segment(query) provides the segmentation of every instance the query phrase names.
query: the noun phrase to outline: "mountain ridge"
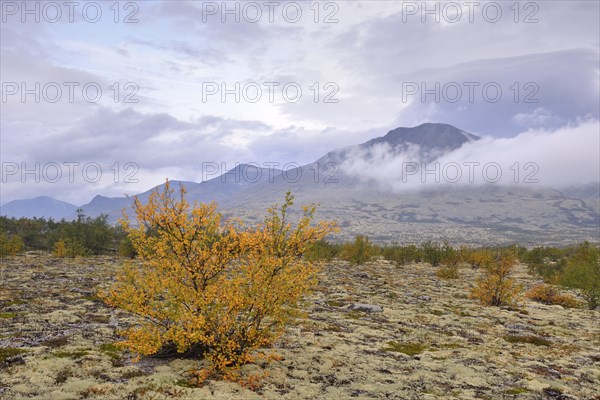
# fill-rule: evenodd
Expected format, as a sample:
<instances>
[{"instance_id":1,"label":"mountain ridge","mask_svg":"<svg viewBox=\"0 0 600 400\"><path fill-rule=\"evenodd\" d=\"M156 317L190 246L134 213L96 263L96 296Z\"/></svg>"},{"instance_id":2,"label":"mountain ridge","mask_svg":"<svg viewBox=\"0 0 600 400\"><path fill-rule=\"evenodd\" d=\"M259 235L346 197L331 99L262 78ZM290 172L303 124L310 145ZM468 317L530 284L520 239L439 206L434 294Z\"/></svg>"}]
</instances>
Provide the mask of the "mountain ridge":
<instances>
[{"instance_id":1,"label":"mountain ridge","mask_svg":"<svg viewBox=\"0 0 600 400\"><path fill-rule=\"evenodd\" d=\"M249 221L260 221L266 209L275 202L281 202L286 192L291 190L299 204L320 203L318 217L324 219L338 219L344 228L345 240L356 234L367 234L377 240L394 240L404 233L415 238L436 237L440 232L449 240L468 241L485 240L510 241L538 238L552 244L567 239L587 239L597 237L600 215L597 185L578 185L565 189L565 194L555 188L506 186L493 184L458 186L449 184L409 189L396 193L372 182L362 180L343 168L353 157L376 154L380 147L397 155L410 149L425 162L455 150L467 143L480 140L478 136L448 124L426 123L412 128L400 127L362 143L333 150L311 163L285 171L268 169L242 163L225 173L202 182L184 181L170 181L173 185L186 184L188 200L204 202L216 201L226 215L237 215ZM131 203L127 197L109 197L98 195L81 207L86 215L93 217L105 213L113 223ZM135 196L146 202L151 192L162 189L163 183Z\"/></svg>"}]
</instances>

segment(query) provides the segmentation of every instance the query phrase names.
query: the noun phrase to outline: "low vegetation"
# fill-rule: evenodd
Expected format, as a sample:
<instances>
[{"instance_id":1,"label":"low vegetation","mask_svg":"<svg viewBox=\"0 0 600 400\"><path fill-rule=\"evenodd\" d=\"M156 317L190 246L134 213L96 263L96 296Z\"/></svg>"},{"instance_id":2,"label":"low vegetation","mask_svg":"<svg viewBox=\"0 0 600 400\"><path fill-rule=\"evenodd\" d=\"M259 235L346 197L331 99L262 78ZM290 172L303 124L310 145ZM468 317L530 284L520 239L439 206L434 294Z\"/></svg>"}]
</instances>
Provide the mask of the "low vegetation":
<instances>
[{"instance_id":1,"label":"low vegetation","mask_svg":"<svg viewBox=\"0 0 600 400\"><path fill-rule=\"evenodd\" d=\"M470 293L470 297L487 306L493 306L514 305L518 300L523 288L511 276L511 272L517 261L511 253L506 250L494 260L488 262L482 265L483 273L476 281Z\"/></svg>"},{"instance_id":2,"label":"low vegetation","mask_svg":"<svg viewBox=\"0 0 600 400\"><path fill-rule=\"evenodd\" d=\"M270 208L263 223L245 227L241 222L222 219L215 204L188 204L184 187L177 192L167 183L162 192L155 192L146 205L134 198L135 222L129 221L125 215L120 227L109 226L106 216L91 219L80 213L75 221L30 220L0 218L0 256L12 257L27 250L42 250L53 255L48 264L74 265L82 258L111 253L120 265L113 284L96 295L97 291L70 286L52 295L52 302L78 298L75 310L87 309L88 314L73 317L95 327L112 323L116 315L129 315L118 336L110 333L85 347L75 343L77 336L53 335L28 343L45 349L41 353L66 365L102 357L110 359L110 364L120 369L132 356L165 355L173 358L183 356L199 360L173 390L196 389L208 378L235 380L258 392L262 386L256 376L246 374L243 381L242 365L253 368L277 356L266 350L280 340L285 330L296 329L305 340L304 346L323 345L327 351L342 343L361 343L361 357L385 355L381 360L423 360L431 354L477 347L475 351L501 343L495 354L500 357L505 345L525 352L548 351L568 353L582 343L565 345L572 325L553 319L556 312L565 318L573 314L586 318L598 316L595 310L600 304L600 251L598 246L587 242L565 248L539 247L528 249L519 246L474 248L430 241L420 244L393 244L382 246L359 234L349 243L336 243L324 239L335 230L332 223L313 223L314 207L308 207L295 219L290 216L294 198L288 193L282 206ZM45 320L30 318L30 305L21 299L20 282L9 296L0 298L0 328ZM0 350L0 363L5 366L25 363L25 359L36 356L33 350L7 346ZM314 319L297 320L307 308L301 302L323 279L335 280L335 287L321 284L319 297L308 302ZM55 386L63 385L80 372L74 367L60 369L53 378ZM28 266L36 270L29 275L37 288L37 280L50 279L41 266ZM514 395L537 390L534 386L514 386L504 392ZM145 376L146 372L133 368L122 373L128 379ZM86 388L89 396L106 394L104 386ZM57 283L70 279L65 268L54 275ZM0 332L0 338L19 339L13 329ZM353 310L353 305L364 303L377 311ZM337 384L332 374L314 380ZM319 341L328 334L335 335L326 345ZM135 391L153 393L159 390L139 387ZM327 275L335 270L335 278L318 272L321 264ZM412 309L410 318L404 318L403 309ZM75 286L88 278L78 274ZM460 321L455 325L456 318L443 318L453 312ZM53 318L69 320L58 311ZM313 355L312 363L320 364L319 355ZM544 305L560 305L573 311ZM313 328L323 321L322 331ZM537 324L543 316L550 322ZM349 341L339 339L354 334Z\"/></svg>"},{"instance_id":3,"label":"low vegetation","mask_svg":"<svg viewBox=\"0 0 600 400\"><path fill-rule=\"evenodd\" d=\"M539 284L530 289L526 294L526 297L530 299L544 304L553 305L560 305L567 308L576 308L580 306L580 304L573 296L569 295L561 294L557 288L551 285L545 284Z\"/></svg>"},{"instance_id":4,"label":"low vegetation","mask_svg":"<svg viewBox=\"0 0 600 400\"><path fill-rule=\"evenodd\" d=\"M507 335L503 338L508 342L513 343L517 343L532 344L538 346L551 346L551 342L544 338L538 336L532 335Z\"/></svg>"},{"instance_id":5,"label":"low vegetation","mask_svg":"<svg viewBox=\"0 0 600 400\"><path fill-rule=\"evenodd\" d=\"M376 249L366 236L361 235L357 235L353 242L343 244L339 255L341 259L349 261L353 265L361 265L372 260L376 254Z\"/></svg>"},{"instance_id":6,"label":"low vegetation","mask_svg":"<svg viewBox=\"0 0 600 400\"><path fill-rule=\"evenodd\" d=\"M204 357L211 365L194 373L199 384L209 377L220 376L235 380L237 367L254 360L253 350L272 344L282 334L287 323L298 314L298 301L314 286L317 269L314 264L301 258L305 252L333 230L333 224L321 222L311 227L315 207L304 207L304 214L294 227L289 221L289 211L294 199L288 192L282 207L270 209L264 223L252 228L245 228L233 222L223 222L215 204L190 205L185 198L185 188L181 187L177 197L167 181L163 192L152 194L146 205L135 199L134 206L138 224L132 225L125 213L122 223L140 260L127 264L117 278L117 283L101 296L109 305L123 309L141 317L139 324L121 332L127 338L120 345L138 354L148 355L163 351L192 354Z\"/></svg>"},{"instance_id":7,"label":"low vegetation","mask_svg":"<svg viewBox=\"0 0 600 400\"><path fill-rule=\"evenodd\" d=\"M18 348L2 347L0 347L0 363L1 363L10 358L27 352L26 350Z\"/></svg>"},{"instance_id":8,"label":"low vegetation","mask_svg":"<svg viewBox=\"0 0 600 400\"><path fill-rule=\"evenodd\" d=\"M0 340L3 346L0 365L0 396L4 398L80 398L110 400L129 398L225 398L229 399L278 398L286 399L339 398L489 398L517 395L524 399L559 398L594 398L597 392L598 368L597 311L584 308L564 309L525 299L522 309L483 307L467 297L469 286L486 272L485 266L473 270L466 261L459 262L460 280L442 281L434 276L445 264L434 267L427 262L413 263L400 267L378 256L373 262L352 266L350 262L334 259L322 265L314 290L298 306L304 316L290 322L276 342L250 352L255 359L236 370L228 368L230 377L240 383L216 381L218 375L199 386L202 368L209 368L211 364L198 352L179 353L169 345L153 356L141 356L140 363L132 362L136 354L115 344L129 338L118 335L122 329L139 326L142 321L132 313L87 299L100 289L109 289L125 262L142 267L145 261L140 257L132 260L113 256L71 259L37 255L33 257L6 257L0 265L3 286L0 292L0 311L15 317L0 319ZM540 283L539 275L529 275L525 264L516 262L509 277L530 289ZM572 295L580 301L584 299L579 290L552 285L562 295ZM275 363L262 358L275 354L281 355ZM367 307L356 310L357 303Z\"/></svg>"},{"instance_id":9,"label":"low vegetation","mask_svg":"<svg viewBox=\"0 0 600 400\"><path fill-rule=\"evenodd\" d=\"M108 216L104 215L94 218L85 216L82 210L78 210L77 217L73 220L67 220L55 221L51 219L39 218L10 218L0 215L0 256L14 255L22 251L34 250L38 251L53 252L59 257L89 256L111 254L118 254L121 241L126 239L126 234L120 227L109 224Z\"/></svg>"},{"instance_id":10,"label":"low vegetation","mask_svg":"<svg viewBox=\"0 0 600 400\"><path fill-rule=\"evenodd\" d=\"M410 356L414 356L421 353L427 349L427 345L422 343L403 343L395 341L389 341L386 347L383 348L384 351L399 352Z\"/></svg>"}]
</instances>

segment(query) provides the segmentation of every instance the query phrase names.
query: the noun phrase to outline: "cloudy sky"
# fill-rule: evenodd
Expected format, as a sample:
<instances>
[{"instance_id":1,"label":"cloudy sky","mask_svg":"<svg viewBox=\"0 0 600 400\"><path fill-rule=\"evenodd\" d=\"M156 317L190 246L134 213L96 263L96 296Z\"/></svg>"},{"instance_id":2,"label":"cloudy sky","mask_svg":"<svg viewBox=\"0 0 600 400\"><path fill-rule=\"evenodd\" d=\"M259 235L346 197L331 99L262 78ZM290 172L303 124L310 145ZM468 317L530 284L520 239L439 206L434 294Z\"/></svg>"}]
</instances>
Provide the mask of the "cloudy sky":
<instances>
[{"instance_id":1,"label":"cloudy sky","mask_svg":"<svg viewBox=\"0 0 600 400\"><path fill-rule=\"evenodd\" d=\"M236 2L168 1L26 2L1 0L1 114L2 202L45 194L81 205L97 194L116 196L141 192L169 179L202 181L205 163L223 163L229 170L238 162L307 164L331 150L384 135L389 129L429 122L445 122L487 138L476 148L463 150L461 161L484 153L491 158L519 154L519 161L544 160L540 168L561 184L598 180L600 60L599 1L461 2L361 1Z\"/></svg>"}]
</instances>

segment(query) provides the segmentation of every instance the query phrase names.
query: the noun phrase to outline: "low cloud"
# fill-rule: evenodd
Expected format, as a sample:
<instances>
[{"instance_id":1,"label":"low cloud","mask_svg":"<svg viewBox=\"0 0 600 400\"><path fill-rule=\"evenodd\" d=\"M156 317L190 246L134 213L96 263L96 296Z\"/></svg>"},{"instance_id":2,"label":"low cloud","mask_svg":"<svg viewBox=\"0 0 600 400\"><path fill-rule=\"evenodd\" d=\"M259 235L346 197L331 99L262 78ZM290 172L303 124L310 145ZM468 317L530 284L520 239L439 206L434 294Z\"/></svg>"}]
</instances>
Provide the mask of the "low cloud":
<instances>
[{"instance_id":1,"label":"low cloud","mask_svg":"<svg viewBox=\"0 0 600 400\"><path fill-rule=\"evenodd\" d=\"M567 186L600 182L600 124L598 120L589 120L550 131L544 130L530 130L519 134L512 138L499 138L485 137L480 140L467 143L458 149L448 153L432 161L424 162L418 146L413 146L399 153L386 144L374 146L369 149L353 148L340 168L344 173L357 178L364 182L375 182L382 189L397 192L446 184L469 185L493 184L559 188Z\"/></svg>"}]
</instances>

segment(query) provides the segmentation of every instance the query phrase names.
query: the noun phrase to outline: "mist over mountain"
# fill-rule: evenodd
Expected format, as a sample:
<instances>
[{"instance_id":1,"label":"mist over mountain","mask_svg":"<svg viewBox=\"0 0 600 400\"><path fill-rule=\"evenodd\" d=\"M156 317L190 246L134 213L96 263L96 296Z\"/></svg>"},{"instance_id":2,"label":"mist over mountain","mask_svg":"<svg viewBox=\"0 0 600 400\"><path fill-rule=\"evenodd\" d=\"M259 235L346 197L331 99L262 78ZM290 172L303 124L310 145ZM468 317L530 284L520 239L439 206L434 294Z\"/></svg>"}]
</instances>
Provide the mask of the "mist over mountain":
<instances>
[{"instance_id":1,"label":"mist over mountain","mask_svg":"<svg viewBox=\"0 0 600 400\"><path fill-rule=\"evenodd\" d=\"M480 139L480 137L459 129L451 125L438 123L425 123L412 128L400 127L390 131L384 136L371 139L364 143L350 146L333 151L316 161L322 163L331 162L342 163L357 153L370 154L383 147L390 149L394 155L404 153L413 150L420 161L427 162L433 161L440 156L457 149L466 143Z\"/></svg>"},{"instance_id":2,"label":"mist over mountain","mask_svg":"<svg viewBox=\"0 0 600 400\"><path fill-rule=\"evenodd\" d=\"M495 142L447 124L427 123L411 128L401 127L360 144L333 150L312 163L284 171L265 168L250 164L241 164L223 174L202 182L170 181L175 190L181 183L186 187L188 200L202 202L216 201L227 216L237 216L249 222L261 221L268 206L282 201L288 190L295 195L297 204L319 203L318 219L336 219L343 229L338 238L347 239L356 234L366 234L376 241L418 242L431 239L473 243L506 242L557 243L597 238L600 224L599 182L565 185L561 188L538 181L533 184L512 181L510 157L516 153L507 141ZM1 208L3 216L44 216L50 218L75 217L77 207L48 198L12 201ZM113 223L131 206L131 198L98 196L81 206L85 214L92 217L105 213ZM485 165L486 157L500 166L505 176L494 182L492 171L479 171L489 174L471 182L451 181L448 174L456 172L447 168L478 162L481 170ZM137 195L143 203L155 189L162 190L163 184ZM518 170L520 179L525 171Z\"/></svg>"}]
</instances>

